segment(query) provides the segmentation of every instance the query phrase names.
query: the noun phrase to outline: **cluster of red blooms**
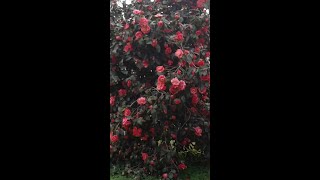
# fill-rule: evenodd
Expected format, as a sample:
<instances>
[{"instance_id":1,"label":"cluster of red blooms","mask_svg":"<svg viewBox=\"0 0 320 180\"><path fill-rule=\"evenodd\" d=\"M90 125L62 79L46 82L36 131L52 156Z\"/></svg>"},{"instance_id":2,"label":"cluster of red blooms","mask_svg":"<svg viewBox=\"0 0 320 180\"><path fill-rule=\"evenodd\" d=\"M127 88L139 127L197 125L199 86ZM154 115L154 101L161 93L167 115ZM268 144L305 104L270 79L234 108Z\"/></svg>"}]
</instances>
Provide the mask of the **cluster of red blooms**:
<instances>
[{"instance_id":1,"label":"cluster of red blooms","mask_svg":"<svg viewBox=\"0 0 320 180\"><path fill-rule=\"evenodd\" d=\"M169 90L169 92L173 95L185 89L186 85L185 81L181 80L179 80L179 79L175 77L176 78L171 79L171 83L172 85Z\"/></svg>"}]
</instances>

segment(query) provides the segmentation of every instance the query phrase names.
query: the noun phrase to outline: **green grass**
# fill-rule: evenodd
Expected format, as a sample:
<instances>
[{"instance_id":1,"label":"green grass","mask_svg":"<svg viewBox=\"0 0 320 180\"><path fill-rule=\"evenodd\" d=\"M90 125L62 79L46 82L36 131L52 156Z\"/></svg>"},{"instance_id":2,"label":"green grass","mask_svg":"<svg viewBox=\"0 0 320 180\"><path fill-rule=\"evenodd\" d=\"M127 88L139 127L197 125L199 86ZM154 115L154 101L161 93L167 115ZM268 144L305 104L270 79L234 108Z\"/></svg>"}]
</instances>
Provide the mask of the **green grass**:
<instances>
[{"instance_id":1,"label":"green grass","mask_svg":"<svg viewBox=\"0 0 320 180\"><path fill-rule=\"evenodd\" d=\"M186 173L181 176L182 179L186 179L187 178L189 174L190 180L209 180L210 178L209 171L210 173L210 168L207 166L198 165L193 165L195 166L188 167L185 171ZM133 178L127 177L120 175L114 175L109 177L111 178L109 179L114 180L133 180ZM142 180L159 180L162 178L158 177L147 177Z\"/></svg>"}]
</instances>

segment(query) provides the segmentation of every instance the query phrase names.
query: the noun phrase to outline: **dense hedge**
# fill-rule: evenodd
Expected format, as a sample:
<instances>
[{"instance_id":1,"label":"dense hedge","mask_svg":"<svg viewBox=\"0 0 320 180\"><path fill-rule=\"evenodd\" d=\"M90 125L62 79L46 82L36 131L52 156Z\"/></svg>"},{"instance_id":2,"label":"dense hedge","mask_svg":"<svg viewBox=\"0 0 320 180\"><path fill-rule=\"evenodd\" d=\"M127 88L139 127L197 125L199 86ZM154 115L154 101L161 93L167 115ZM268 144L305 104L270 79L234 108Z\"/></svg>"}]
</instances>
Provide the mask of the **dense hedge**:
<instances>
[{"instance_id":1,"label":"dense hedge","mask_svg":"<svg viewBox=\"0 0 320 180\"><path fill-rule=\"evenodd\" d=\"M209 15L205 10L209 8L209 2L205 0L156 0L152 2L148 0L133 0L131 4L120 7L115 0L110 3L110 24L111 28L110 37L110 115L110 156L113 164L126 164L125 172L139 178L149 174L160 176L164 179L176 179L192 162L209 159L210 117L209 103L210 97L210 61L209 40L210 34Z\"/></svg>"}]
</instances>

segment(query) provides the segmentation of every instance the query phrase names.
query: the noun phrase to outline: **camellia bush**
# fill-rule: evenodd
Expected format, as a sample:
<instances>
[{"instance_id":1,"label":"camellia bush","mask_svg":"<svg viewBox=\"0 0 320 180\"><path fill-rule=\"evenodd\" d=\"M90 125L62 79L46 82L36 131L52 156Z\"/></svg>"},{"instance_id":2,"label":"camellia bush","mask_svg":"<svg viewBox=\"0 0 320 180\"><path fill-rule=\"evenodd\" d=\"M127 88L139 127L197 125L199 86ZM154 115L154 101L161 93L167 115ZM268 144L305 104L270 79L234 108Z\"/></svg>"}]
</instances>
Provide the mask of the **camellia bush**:
<instances>
[{"instance_id":1,"label":"camellia bush","mask_svg":"<svg viewBox=\"0 0 320 180\"><path fill-rule=\"evenodd\" d=\"M133 0L131 4L114 1L110 3L110 117L110 156L112 165L124 165L123 173L139 179L149 175L157 176L166 179L179 179L192 163L207 161L210 157L210 80L210 21L208 12L209 6L208 0Z\"/></svg>"}]
</instances>

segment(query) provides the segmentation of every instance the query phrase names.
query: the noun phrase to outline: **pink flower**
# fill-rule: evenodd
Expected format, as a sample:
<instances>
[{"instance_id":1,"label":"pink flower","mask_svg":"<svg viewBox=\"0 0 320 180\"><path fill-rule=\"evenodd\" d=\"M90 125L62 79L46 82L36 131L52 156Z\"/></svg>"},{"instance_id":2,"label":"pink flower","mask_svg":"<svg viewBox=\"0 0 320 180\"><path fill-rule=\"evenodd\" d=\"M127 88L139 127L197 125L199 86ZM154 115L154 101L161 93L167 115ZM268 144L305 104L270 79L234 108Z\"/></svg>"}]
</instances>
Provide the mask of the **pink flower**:
<instances>
[{"instance_id":1,"label":"pink flower","mask_svg":"<svg viewBox=\"0 0 320 180\"><path fill-rule=\"evenodd\" d=\"M175 56L176 56L180 59L181 59L183 55L183 51L181 49L177 49L176 53L175 51Z\"/></svg>"},{"instance_id":2,"label":"pink flower","mask_svg":"<svg viewBox=\"0 0 320 180\"><path fill-rule=\"evenodd\" d=\"M127 87L130 87L131 85L131 80L128 80L127 83Z\"/></svg>"},{"instance_id":3,"label":"pink flower","mask_svg":"<svg viewBox=\"0 0 320 180\"><path fill-rule=\"evenodd\" d=\"M139 23L141 27L144 27L148 25L148 19L144 18L141 18Z\"/></svg>"},{"instance_id":4,"label":"pink flower","mask_svg":"<svg viewBox=\"0 0 320 180\"><path fill-rule=\"evenodd\" d=\"M186 85L185 81L181 80L180 79L179 88L181 91L185 89Z\"/></svg>"},{"instance_id":5,"label":"pink flower","mask_svg":"<svg viewBox=\"0 0 320 180\"><path fill-rule=\"evenodd\" d=\"M156 71L161 73L162 72L165 70L163 66L157 66L156 69Z\"/></svg>"},{"instance_id":6,"label":"pink flower","mask_svg":"<svg viewBox=\"0 0 320 180\"><path fill-rule=\"evenodd\" d=\"M127 93L125 89L122 89L118 90L118 92L120 97L126 96L126 92Z\"/></svg>"},{"instance_id":7,"label":"pink flower","mask_svg":"<svg viewBox=\"0 0 320 180\"><path fill-rule=\"evenodd\" d=\"M142 129L140 128L134 127L133 130L133 136L137 137L141 137Z\"/></svg>"},{"instance_id":8,"label":"pink flower","mask_svg":"<svg viewBox=\"0 0 320 180\"><path fill-rule=\"evenodd\" d=\"M165 50L165 54L168 55L172 52L172 49L169 47L168 46Z\"/></svg>"},{"instance_id":9,"label":"pink flower","mask_svg":"<svg viewBox=\"0 0 320 180\"><path fill-rule=\"evenodd\" d=\"M197 63L197 64L199 67L204 66L205 63L203 59L200 59Z\"/></svg>"},{"instance_id":10,"label":"pink flower","mask_svg":"<svg viewBox=\"0 0 320 180\"><path fill-rule=\"evenodd\" d=\"M165 83L166 77L164 75L160 75L158 78L158 83Z\"/></svg>"},{"instance_id":11,"label":"pink flower","mask_svg":"<svg viewBox=\"0 0 320 180\"><path fill-rule=\"evenodd\" d=\"M199 101L199 99L197 95L193 95L192 98L192 104L197 104Z\"/></svg>"},{"instance_id":12,"label":"pink flower","mask_svg":"<svg viewBox=\"0 0 320 180\"><path fill-rule=\"evenodd\" d=\"M116 40L121 40L123 39L119 36L116 36Z\"/></svg>"},{"instance_id":13,"label":"pink flower","mask_svg":"<svg viewBox=\"0 0 320 180\"><path fill-rule=\"evenodd\" d=\"M197 36L200 36L202 32L199 30L197 30L196 33Z\"/></svg>"},{"instance_id":14,"label":"pink flower","mask_svg":"<svg viewBox=\"0 0 320 180\"><path fill-rule=\"evenodd\" d=\"M148 157L148 154L146 153L142 153L142 157L143 161L146 161Z\"/></svg>"},{"instance_id":15,"label":"pink flower","mask_svg":"<svg viewBox=\"0 0 320 180\"><path fill-rule=\"evenodd\" d=\"M124 27L124 30L126 30L130 27L129 24L126 23Z\"/></svg>"},{"instance_id":16,"label":"pink flower","mask_svg":"<svg viewBox=\"0 0 320 180\"><path fill-rule=\"evenodd\" d=\"M184 37L183 39L183 35L179 30L176 34L176 35L174 39L176 41L183 41Z\"/></svg>"},{"instance_id":17,"label":"pink flower","mask_svg":"<svg viewBox=\"0 0 320 180\"><path fill-rule=\"evenodd\" d=\"M206 52L205 55L205 57L210 57L210 52Z\"/></svg>"},{"instance_id":18,"label":"pink flower","mask_svg":"<svg viewBox=\"0 0 320 180\"><path fill-rule=\"evenodd\" d=\"M138 15L142 12L139 10L135 10L137 9L133 10L133 13L137 15Z\"/></svg>"},{"instance_id":19,"label":"pink flower","mask_svg":"<svg viewBox=\"0 0 320 180\"><path fill-rule=\"evenodd\" d=\"M164 83L158 83L157 86L157 90L161 91L165 91L166 89L166 87Z\"/></svg>"},{"instance_id":20,"label":"pink flower","mask_svg":"<svg viewBox=\"0 0 320 180\"><path fill-rule=\"evenodd\" d=\"M162 27L164 23L162 22L164 21L160 21L157 23L158 27Z\"/></svg>"},{"instance_id":21,"label":"pink flower","mask_svg":"<svg viewBox=\"0 0 320 180\"><path fill-rule=\"evenodd\" d=\"M167 179L168 178L168 174L166 173L165 173L161 176L165 179Z\"/></svg>"},{"instance_id":22,"label":"pink flower","mask_svg":"<svg viewBox=\"0 0 320 180\"><path fill-rule=\"evenodd\" d=\"M155 15L156 18L160 18L164 16L163 15L158 13L158 14ZM159 20L159 22L160 22L160 21Z\"/></svg>"},{"instance_id":23,"label":"pink flower","mask_svg":"<svg viewBox=\"0 0 320 180\"><path fill-rule=\"evenodd\" d=\"M174 99L174 102L176 105L181 104L181 100L179 99Z\"/></svg>"},{"instance_id":24,"label":"pink flower","mask_svg":"<svg viewBox=\"0 0 320 180\"><path fill-rule=\"evenodd\" d=\"M110 133L110 141L114 143L118 141L119 139L120 138L116 135L112 135L114 134Z\"/></svg>"},{"instance_id":25,"label":"pink flower","mask_svg":"<svg viewBox=\"0 0 320 180\"><path fill-rule=\"evenodd\" d=\"M131 122L125 117L124 119L123 117L122 126L126 128L131 125Z\"/></svg>"},{"instance_id":26,"label":"pink flower","mask_svg":"<svg viewBox=\"0 0 320 180\"><path fill-rule=\"evenodd\" d=\"M131 114L131 110L128 108L127 107L124 111L124 116L130 116Z\"/></svg>"},{"instance_id":27,"label":"pink flower","mask_svg":"<svg viewBox=\"0 0 320 180\"><path fill-rule=\"evenodd\" d=\"M143 1L141 0L137 0L138 3L141 3Z\"/></svg>"},{"instance_id":28,"label":"pink flower","mask_svg":"<svg viewBox=\"0 0 320 180\"><path fill-rule=\"evenodd\" d=\"M146 26L141 27L141 31L145 34L148 34L149 33L151 29L150 26L146 25Z\"/></svg>"},{"instance_id":29,"label":"pink flower","mask_svg":"<svg viewBox=\"0 0 320 180\"><path fill-rule=\"evenodd\" d=\"M192 87L191 89L190 87L190 93L193 95L197 94L197 88L196 87Z\"/></svg>"},{"instance_id":30,"label":"pink flower","mask_svg":"<svg viewBox=\"0 0 320 180\"><path fill-rule=\"evenodd\" d=\"M158 42L157 41L156 39L153 39L151 45L154 47L156 47Z\"/></svg>"},{"instance_id":31,"label":"pink flower","mask_svg":"<svg viewBox=\"0 0 320 180\"><path fill-rule=\"evenodd\" d=\"M199 126L194 128L195 132L195 135L198 136L202 136L202 130Z\"/></svg>"},{"instance_id":32,"label":"pink flower","mask_svg":"<svg viewBox=\"0 0 320 180\"><path fill-rule=\"evenodd\" d=\"M180 82L178 79L179 78L173 78L171 81L172 85L177 86L179 86Z\"/></svg>"},{"instance_id":33,"label":"pink flower","mask_svg":"<svg viewBox=\"0 0 320 180\"><path fill-rule=\"evenodd\" d=\"M183 163L182 163L178 165L178 168L181 170L183 170L187 168L187 166Z\"/></svg>"},{"instance_id":34,"label":"pink flower","mask_svg":"<svg viewBox=\"0 0 320 180\"><path fill-rule=\"evenodd\" d=\"M169 66L173 65L173 61L172 60L168 60L168 64Z\"/></svg>"},{"instance_id":35,"label":"pink flower","mask_svg":"<svg viewBox=\"0 0 320 180\"><path fill-rule=\"evenodd\" d=\"M136 39L134 40L138 40L143 37L143 35L141 31L138 31L138 33L137 31L135 35Z\"/></svg>"},{"instance_id":36,"label":"pink flower","mask_svg":"<svg viewBox=\"0 0 320 180\"><path fill-rule=\"evenodd\" d=\"M147 68L149 66L149 62L147 60L143 60L142 65L143 63L144 68Z\"/></svg>"},{"instance_id":37,"label":"pink flower","mask_svg":"<svg viewBox=\"0 0 320 180\"><path fill-rule=\"evenodd\" d=\"M140 105L142 105L146 104L146 98L145 97L141 97L137 99L137 103Z\"/></svg>"},{"instance_id":38,"label":"pink flower","mask_svg":"<svg viewBox=\"0 0 320 180\"><path fill-rule=\"evenodd\" d=\"M115 96L111 96L110 99L110 105L113 106L114 106L115 102Z\"/></svg>"},{"instance_id":39,"label":"pink flower","mask_svg":"<svg viewBox=\"0 0 320 180\"><path fill-rule=\"evenodd\" d=\"M133 49L131 44L130 43L126 43L128 44L124 47L124 51L126 52L134 50Z\"/></svg>"}]
</instances>

